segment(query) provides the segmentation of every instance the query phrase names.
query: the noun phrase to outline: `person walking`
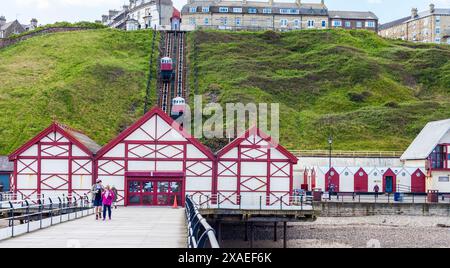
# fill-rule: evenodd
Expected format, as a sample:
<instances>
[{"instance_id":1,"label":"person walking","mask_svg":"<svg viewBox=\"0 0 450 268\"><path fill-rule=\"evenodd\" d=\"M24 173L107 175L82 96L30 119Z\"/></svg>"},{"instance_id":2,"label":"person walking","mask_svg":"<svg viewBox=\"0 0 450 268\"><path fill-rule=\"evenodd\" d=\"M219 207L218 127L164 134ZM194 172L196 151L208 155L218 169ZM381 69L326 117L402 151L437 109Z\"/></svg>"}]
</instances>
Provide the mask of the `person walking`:
<instances>
[{"instance_id":1,"label":"person walking","mask_svg":"<svg viewBox=\"0 0 450 268\"><path fill-rule=\"evenodd\" d=\"M375 194L375 198L378 198L379 193L380 189L381 188L377 185L375 185L373 191L374 189Z\"/></svg>"},{"instance_id":2,"label":"person walking","mask_svg":"<svg viewBox=\"0 0 450 268\"><path fill-rule=\"evenodd\" d=\"M118 191L116 187L114 185L111 189L114 194L114 198L113 203L114 208L117 209L118 193Z\"/></svg>"},{"instance_id":3,"label":"person walking","mask_svg":"<svg viewBox=\"0 0 450 268\"><path fill-rule=\"evenodd\" d=\"M96 220L98 220L101 218L102 208L102 195L104 188L103 190L102 180L99 179L95 182L97 183L93 185L91 190L92 194L93 205L95 210Z\"/></svg>"},{"instance_id":4,"label":"person walking","mask_svg":"<svg viewBox=\"0 0 450 268\"><path fill-rule=\"evenodd\" d=\"M112 212L111 208L115 197L114 192L112 191L110 186L108 185L105 189L102 196L103 210L103 221L105 221L107 212L108 212L108 217L110 221L112 218Z\"/></svg>"}]
</instances>

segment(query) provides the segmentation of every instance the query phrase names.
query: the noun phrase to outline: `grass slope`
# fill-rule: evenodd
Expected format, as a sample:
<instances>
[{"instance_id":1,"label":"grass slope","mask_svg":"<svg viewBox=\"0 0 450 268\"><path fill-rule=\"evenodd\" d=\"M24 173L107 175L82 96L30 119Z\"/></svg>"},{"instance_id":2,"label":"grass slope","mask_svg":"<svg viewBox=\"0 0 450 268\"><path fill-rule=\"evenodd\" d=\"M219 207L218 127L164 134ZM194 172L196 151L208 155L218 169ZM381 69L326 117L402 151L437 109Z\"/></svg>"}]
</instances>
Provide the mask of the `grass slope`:
<instances>
[{"instance_id":1,"label":"grass slope","mask_svg":"<svg viewBox=\"0 0 450 268\"><path fill-rule=\"evenodd\" d=\"M265 32L252 33L248 32L200 31L191 34L189 40L192 49L194 41L198 44L199 90L208 100L216 100L221 103L249 102L280 103L281 111L281 142L289 148L304 149L326 149L328 136L331 131L335 138L335 148L346 150L404 150L427 121L450 118L450 47L384 40L373 33L362 31L321 30L317 31L297 31L285 33ZM195 62L191 48L190 59L191 65Z\"/></svg>"},{"instance_id":2,"label":"grass slope","mask_svg":"<svg viewBox=\"0 0 450 268\"><path fill-rule=\"evenodd\" d=\"M13 46L0 50L0 154L8 154L46 127L55 119L83 131L99 143L104 144L110 140L125 127L142 115L151 46L151 31L125 32L108 29L60 33L32 38ZM152 103L154 104L155 94L152 95Z\"/></svg>"}]
</instances>

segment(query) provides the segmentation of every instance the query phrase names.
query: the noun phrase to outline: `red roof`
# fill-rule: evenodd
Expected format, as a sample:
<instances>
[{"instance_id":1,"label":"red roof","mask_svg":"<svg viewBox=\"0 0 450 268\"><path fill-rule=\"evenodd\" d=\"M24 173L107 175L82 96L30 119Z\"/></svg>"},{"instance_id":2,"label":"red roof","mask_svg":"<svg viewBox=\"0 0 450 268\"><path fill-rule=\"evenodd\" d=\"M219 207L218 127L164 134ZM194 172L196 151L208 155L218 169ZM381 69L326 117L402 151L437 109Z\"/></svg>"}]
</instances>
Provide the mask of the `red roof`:
<instances>
[{"instance_id":1,"label":"red roof","mask_svg":"<svg viewBox=\"0 0 450 268\"><path fill-rule=\"evenodd\" d=\"M179 10L177 10L174 6L173 11L173 13L171 19L174 18L179 18L179 19L181 18L181 14Z\"/></svg>"},{"instance_id":2,"label":"red roof","mask_svg":"<svg viewBox=\"0 0 450 268\"><path fill-rule=\"evenodd\" d=\"M269 143L270 147L278 150L285 156L294 164L298 164L298 158L291 153L282 146L274 141L271 137L256 127L253 127L245 132L244 134L230 143L219 151L217 153L217 157L219 158L246 140L246 139L254 134L260 137L264 140Z\"/></svg>"},{"instance_id":3,"label":"red roof","mask_svg":"<svg viewBox=\"0 0 450 268\"><path fill-rule=\"evenodd\" d=\"M50 126L41 132L18 149L16 151L9 155L9 160L12 161L16 159L18 155L19 155L25 151L45 137L50 133L55 132L59 133L70 141L76 145L87 154L91 156L100 150L100 146L95 143L94 141L84 134L78 131L56 122L53 122Z\"/></svg>"}]
</instances>

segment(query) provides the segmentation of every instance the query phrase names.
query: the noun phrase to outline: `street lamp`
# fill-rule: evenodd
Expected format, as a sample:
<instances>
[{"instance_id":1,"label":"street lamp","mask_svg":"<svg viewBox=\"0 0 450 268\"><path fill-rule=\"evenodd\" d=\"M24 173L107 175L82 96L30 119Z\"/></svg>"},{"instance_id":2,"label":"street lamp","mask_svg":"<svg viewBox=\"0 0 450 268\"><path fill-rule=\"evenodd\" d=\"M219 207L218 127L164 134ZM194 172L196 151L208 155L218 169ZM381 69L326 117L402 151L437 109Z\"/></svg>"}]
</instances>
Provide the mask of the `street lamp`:
<instances>
[{"instance_id":1,"label":"street lamp","mask_svg":"<svg viewBox=\"0 0 450 268\"><path fill-rule=\"evenodd\" d=\"M331 177L332 161L332 150L333 138L330 133L329 139L328 137L329 151L329 169L328 186L329 196L329 200L331 200L332 190L331 185L332 175Z\"/></svg>"}]
</instances>

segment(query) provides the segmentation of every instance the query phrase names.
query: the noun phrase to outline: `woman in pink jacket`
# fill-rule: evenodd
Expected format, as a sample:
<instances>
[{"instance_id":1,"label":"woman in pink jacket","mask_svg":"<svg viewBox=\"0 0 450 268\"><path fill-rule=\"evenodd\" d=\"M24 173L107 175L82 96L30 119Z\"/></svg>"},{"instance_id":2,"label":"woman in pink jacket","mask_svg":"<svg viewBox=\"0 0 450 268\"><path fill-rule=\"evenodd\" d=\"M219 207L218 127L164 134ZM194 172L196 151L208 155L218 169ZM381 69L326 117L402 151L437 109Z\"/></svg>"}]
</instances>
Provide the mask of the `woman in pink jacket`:
<instances>
[{"instance_id":1,"label":"woman in pink jacket","mask_svg":"<svg viewBox=\"0 0 450 268\"><path fill-rule=\"evenodd\" d=\"M111 221L112 213L111 207L114 200L115 196L114 192L112 191L110 186L108 185L105 189L102 196L103 212L103 221L107 220L106 219L106 214L108 210L109 221L110 219Z\"/></svg>"}]
</instances>

